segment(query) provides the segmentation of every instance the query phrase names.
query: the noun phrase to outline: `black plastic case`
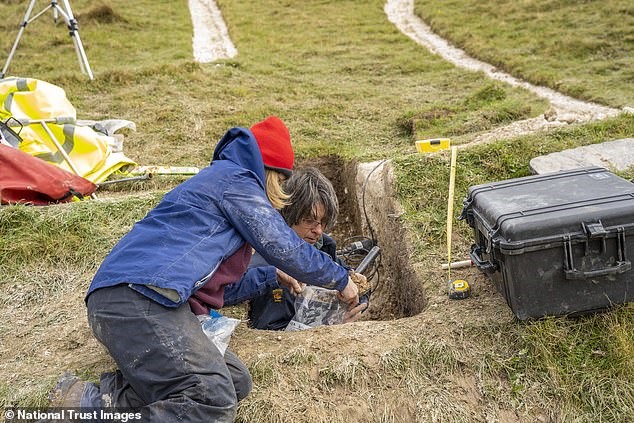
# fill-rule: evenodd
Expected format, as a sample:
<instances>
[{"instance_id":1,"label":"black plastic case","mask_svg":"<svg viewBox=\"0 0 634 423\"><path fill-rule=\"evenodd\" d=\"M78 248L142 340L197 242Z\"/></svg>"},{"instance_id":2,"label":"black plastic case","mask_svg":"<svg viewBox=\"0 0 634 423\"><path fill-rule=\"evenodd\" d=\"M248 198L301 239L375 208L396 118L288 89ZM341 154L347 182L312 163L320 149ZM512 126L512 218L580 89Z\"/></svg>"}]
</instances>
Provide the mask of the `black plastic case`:
<instances>
[{"instance_id":1,"label":"black plastic case","mask_svg":"<svg viewBox=\"0 0 634 423\"><path fill-rule=\"evenodd\" d=\"M522 320L547 316L588 313L631 301L634 297L634 271L631 264L634 251L634 184L600 167L592 167L519 178L469 187L460 219L465 219L474 230L475 243L471 247L471 258L481 271L488 274L516 316Z\"/></svg>"}]
</instances>

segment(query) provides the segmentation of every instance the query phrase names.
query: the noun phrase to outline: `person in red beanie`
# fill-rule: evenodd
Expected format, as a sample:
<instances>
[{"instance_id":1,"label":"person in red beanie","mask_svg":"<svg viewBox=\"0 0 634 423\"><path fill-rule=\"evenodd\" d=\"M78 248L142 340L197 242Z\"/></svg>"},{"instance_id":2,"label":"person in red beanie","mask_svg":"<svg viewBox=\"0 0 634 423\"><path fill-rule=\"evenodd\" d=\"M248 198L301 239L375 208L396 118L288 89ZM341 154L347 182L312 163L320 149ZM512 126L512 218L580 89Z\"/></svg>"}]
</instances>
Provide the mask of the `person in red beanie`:
<instances>
[{"instance_id":1,"label":"person in red beanie","mask_svg":"<svg viewBox=\"0 0 634 423\"><path fill-rule=\"evenodd\" d=\"M160 202L122 238L106 257L95 275L86 295L88 321L94 335L106 348L118 366L118 371L103 374L99 384L84 382L73 376L64 377L52 393L52 406L73 407L108 407L138 411L136 422L234 422L237 403L251 391L251 378L245 365L229 349L223 355L205 335L197 317L222 307L224 286L231 283L251 283L243 277L254 249L269 263L287 276L278 281L294 292L302 291L299 281L339 291L340 298L352 308L359 303L358 290L345 268L297 236L277 211L286 204L287 198L280 185L293 169L294 155L288 129L279 118L272 116L248 128L231 128L217 144L210 165L166 194Z\"/></svg>"}]
</instances>

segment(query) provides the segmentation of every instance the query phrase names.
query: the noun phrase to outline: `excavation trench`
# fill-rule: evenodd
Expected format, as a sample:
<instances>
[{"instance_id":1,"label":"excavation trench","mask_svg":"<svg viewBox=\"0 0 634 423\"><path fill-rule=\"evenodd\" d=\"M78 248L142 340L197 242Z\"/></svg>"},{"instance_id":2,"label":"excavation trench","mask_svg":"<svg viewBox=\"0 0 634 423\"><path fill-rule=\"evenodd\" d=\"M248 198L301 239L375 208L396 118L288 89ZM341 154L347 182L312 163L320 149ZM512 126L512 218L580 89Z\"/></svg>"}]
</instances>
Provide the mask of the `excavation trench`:
<instances>
[{"instance_id":1,"label":"excavation trench","mask_svg":"<svg viewBox=\"0 0 634 423\"><path fill-rule=\"evenodd\" d=\"M323 157L315 161L311 161L310 165L316 167L331 180L338 196L340 212L335 229L331 235L337 241L338 249L342 249L361 238L373 239L379 247L381 253L377 263L377 270L371 282L375 288L370 297L370 306L363 319L370 320L389 320L416 315L424 309L426 301L423 285L410 262L409 250L405 230L399 222L399 217L402 213L393 191L392 169L389 161L366 163L348 162L336 157Z\"/></svg>"}]
</instances>

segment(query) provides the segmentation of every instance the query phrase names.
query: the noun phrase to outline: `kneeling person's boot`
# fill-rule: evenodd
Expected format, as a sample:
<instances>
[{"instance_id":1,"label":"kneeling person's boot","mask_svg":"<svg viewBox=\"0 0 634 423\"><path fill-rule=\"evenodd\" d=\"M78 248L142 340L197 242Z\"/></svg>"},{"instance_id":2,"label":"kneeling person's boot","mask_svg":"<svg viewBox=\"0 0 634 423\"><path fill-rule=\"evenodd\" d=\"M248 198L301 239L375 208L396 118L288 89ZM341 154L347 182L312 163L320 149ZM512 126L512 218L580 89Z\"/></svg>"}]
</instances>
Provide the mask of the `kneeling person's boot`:
<instances>
[{"instance_id":1,"label":"kneeling person's boot","mask_svg":"<svg viewBox=\"0 0 634 423\"><path fill-rule=\"evenodd\" d=\"M87 382L80 380L77 376L67 373L62 376L53 390L49 393L49 408L74 408L79 409L81 405L81 401Z\"/></svg>"}]
</instances>

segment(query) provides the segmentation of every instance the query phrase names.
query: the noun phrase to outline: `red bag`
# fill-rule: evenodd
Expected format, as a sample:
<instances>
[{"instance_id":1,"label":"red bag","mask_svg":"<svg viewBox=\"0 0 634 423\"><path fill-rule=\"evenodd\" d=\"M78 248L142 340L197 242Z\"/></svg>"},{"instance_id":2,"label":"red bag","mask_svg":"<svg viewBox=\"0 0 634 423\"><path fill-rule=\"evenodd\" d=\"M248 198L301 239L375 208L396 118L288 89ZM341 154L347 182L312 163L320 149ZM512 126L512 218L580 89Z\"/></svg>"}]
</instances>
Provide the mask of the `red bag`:
<instances>
[{"instance_id":1,"label":"red bag","mask_svg":"<svg viewBox=\"0 0 634 423\"><path fill-rule=\"evenodd\" d=\"M44 205L71 201L73 197L82 198L90 195L98 188L95 184L88 180L23 152L19 149L0 144L0 203L5 204L25 203L35 205Z\"/></svg>"}]
</instances>

